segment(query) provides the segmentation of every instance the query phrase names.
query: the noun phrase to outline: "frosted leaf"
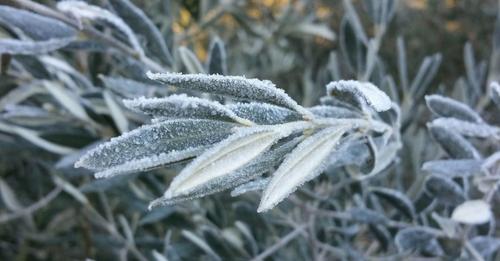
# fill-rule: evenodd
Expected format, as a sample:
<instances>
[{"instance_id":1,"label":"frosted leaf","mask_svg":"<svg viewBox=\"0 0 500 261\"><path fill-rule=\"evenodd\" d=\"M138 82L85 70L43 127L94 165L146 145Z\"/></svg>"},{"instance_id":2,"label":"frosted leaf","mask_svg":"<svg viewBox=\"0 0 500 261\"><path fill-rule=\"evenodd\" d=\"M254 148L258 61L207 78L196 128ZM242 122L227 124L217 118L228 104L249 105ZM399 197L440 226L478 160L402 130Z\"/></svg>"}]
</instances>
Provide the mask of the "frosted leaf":
<instances>
[{"instance_id":1,"label":"frosted leaf","mask_svg":"<svg viewBox=\"0 0 500 261\"><path fill-rule=\"evenodd\" d=\"M137 161L137 164L150 164L147 160L153 157L157 160L162 160L164 164L167 158L174 161L177 161L183 158L182 152L189 149L201 148L208 145L218 142L229 135L234 125L228 123L205 120L171 120L141 127L115 138L91 150L78 161L75 165L77 167L83 167L95 170L104 170L107 168L121 166L125 164L129 167L131 161ZM168 156L172 155L171 159Z\"/></svg>"},{"instance_id":2,"label":"frosted leaf","mask_svg":"<svg viewBox=\"0 0 500 261\"><path fill-rule=\"evenodd\" d=\"M425 182L425 191L435 199L439 202L448 206L454 206L459 204L465 201L465 194L462 188L455 182L451 179L447 178L443 176L429 176Z\"/></svg>"},{"instance_id":3,"label":"frosted leaf","mask_svg":"<svg viewBox=\"0 0 500 261\"><path fill-rule=\"evenodd\" d=\"M34 55L44 54L61 48L67 45L75 39L72 37L65 38L60 38L52 39L44 41L24 41L12 39L0 39L0 53L11 54Z\"/></svg>"},{"instance_id":4,"label":"frosted leaf","mask_svg":"<svg viewBox=\"0 0 500 261\"><path fill-rule=\"evenodd\" d=\"M57 9L65 13L70 14L74 17L78 19L101 20L108 22L114 26L123 33L125 34L133 48L137 51L140 56L144 56L144 52L131 28L119 17L112 13L107 10L95 5L91 5L83 1L71 0L66 0L57 3Z\"/></svg>"},{"instance_id":5,"label":"frosted leaf","mask_svg":"<svg viewBox=\"0 0 500 261\"><path fill-rule=\"evenodd\" d=\"M320 174L326 167L326 160L340 139L347 129L346 127L333 127L322 130L301 142L290 154L284 161L272 176L272 180L266 188L263 194L259 207L257 211L262 212L269 210L275 206L290 194L294 192L299 186Z\"/></svg>"},{"instance_id":6,"label":"frosted leaf","mask_svg":"<svg viewBox=\"0 0 500 261\"><path fill-rule=\"evenodd\" d=\"M302 139L301 137L284 142L280 142L245 165L237 170L227 175L214 179L195 188L187 195L173 196L168 194L150 203L150 209L157 206L164 205L171 205L201 197L226 190L240 185L258 177L267 172L273 170L274 167L281 162L285 155L291 151Z\"/></svg>"},{"instance_id":7,"label":"frosted leaf","mask_svg":"<svg viewBox=\"0 0 500 261\"><path fill-rule=\"evenodd\" d=\"M234 197L244 194L248 192L259 190L262 190L267 186L271 179L270 177L266 178L259 178L241 185L235 188L231 191L231 196Z\"/></svg>"},{"instance_id":8,"label":"frosted leaf","mask_svg":"<svg viewBox=\"0 0 500 261\"><path fill-rule=\"evenodd\" d=\"M94 176L97 178L109 178L119 174L126 174L145 171L187 159L192 158L201 154L205 150L210 147L207 144L199 146L178 151L174 150L166 153L154 154L149 155L146 157L138 159L133 159L122 164L113 166L104 170L95 173Z\"/></svg>"},{"instance_id":9,"label":"frosted leaf","mask_svg":"<svg viewBox=\"0 0 500 261\"><path fill-rule=\"evenodd\" d=\"M151 53L150 57L155 57L169 65L172 63L172 58L164 39L161 33L154 24L143 11L128 0L109 0L110 3L122 19L126 21L134 31L135 33L144 37L146 41L146 52Z\"/></svg>"},{"instance_id":10,"label":"frosted leaf","mask_svg":"<svg viewBox=\"0 0 500 261\"><path fill-rule=\"evenodd\" d=\"M343 80L331 82L326 86L327 92L330 96L339 97L339 96L353 103L357 103L361 106L367 105L373 108L378 112L385 111L391 108L392 104L391 100L386 94L371 83L367 82L362 82L351 80L346 81Z\"/></svg>"},{"instance_id":11,"label":"frosted leaf","mask_svg":"<svg viewBox=\"0 0 500 261\"><path fill-rule=\"evenodd\" d=\"M159 89L156 86L147 84L129 79L120 77L111 77L100 75L99 77L102 81L106 87L119 94L127 98L136 98L145 96L146 97L152 97L155 92Z\"/></svg>"},{"instance_id":12,"label":"frosted leaf","mask_svg":"<svg viewBox=\"0 0 500 261\"><path fill-rule=\"evenodd\" d=\"M22 30L24 34L37 41L41 41L43 42L55 39L72 38L76 37L76 30L61 21L23 10L10 7L1 4L0 9L0 23L6 25L16 27ZM3 38L0 43L5 40Z\"/></svg>"},{"instance_id":13,"label":"frosted leaf","mask_svg":"<svg viewBox=\"0 0 500 261\"><path fill-rule=\"evenodd\" d=\"M453 158L458 159L477 159L481 158L479 152L474 148L472 144L459 134L447 128L430 124L427 125L431 133L434 138L447 153L449 155Z\"/></svg>"},{"instance_id":14,"label":"frosted leaf","mask_svg":"<svg viewBox=\"0 0 500 261\"><path fill-rule=\"evenodd\" d=\"M195 74L200 74L205 73L205 71L199 60L195 54L185 46L180 46L178 49L179 56L181 60L188 72L188 73Z\"/></svg>"},{"instance_id":15,"label":"frosted leaf","mask_svg":"<svg viewBox=\"0 0 500 261\"><path fill-rule=\"evenodd\" d=\"M462 103L446 97L438 95L429 95L425 97L428 108L435 114L441 117L448 117L460 119L467 121L482 123L483 121L479 115L474 111L466 105Z\"/></svg>"},{"instance_id":16,"label":"frosted leaf","mask_svg":"<svg viewBox=\"0 0 500 261\"><path fill-rule=\"evenodd\" d=\"M267 125L272 124L280 124L288 122L301 120L302 116L298 113L294 111L274 105L263 103L257 103L253 102L251 103L238 103L234 104L226 105L227 108L235 113L238 117L244 118L253 122L257 124Z\"/></svg>"},{"instance_id":17,"label":"frosted leaf","mask_svg":"<svg viewBox=\"0 0 500 261\"><path fill-rule=\"evenodd\" d=\"M216 119L214 120L234 121L246 125L253 125L251 121L239 117L233 112L216 101L211 101L195 97L189 97L184 94L174 95L163 98L145 98L143 97L131 100L124 100L125 106L133 110L157 117L172 118L172 119L179 118Z\"/></svg>"},{"instance_id":18,"label":"frosted leaf","mask_svg":"<svg viewBox=\"0 0 500 261\"><path fill-rule=\"evenodd\" d=\"M318 106L315 106L307 109L317 117L328 118L356 118L361 116L357 113L351 110L341 107L333 106L322 105Z\"/></svg>"},{"instance_id":19,"label":"frosted leaf","mask_svg":"<svg viewBox=\"0 0 500 261\"><path fill-rule=\"evenodd\" d=\"M259 101L289 108L299 112L305 115L311 115L303 107L299 105L282 90L277 88L271 81L263 81L256 79L250 79L240 76L225 76L215 75L193 74L167 73L154 73L148 72L147 75L150 79L183 88L232 97L237 99Z\"/></svg>"},{"instance_id":20,"label":"frosted leaf","mask_svg":"<svg viewBox=\"0 0 500 261\"><path fill-rule=\"evenodd\" d=\"M217 144L205 152L184 168L179 175L174 178L169 188L165 193L165 198L188 194L197 188L213 180L227 176L236 170L250 162L257 157L280 139L289 135L293 132L301 130L309 126L309 123L303 122L296 122L275 126L262 126L238 128L236 132L225 140Z\"/></svg>"},{"instance_id":21,"label":"frosted leaf","mask_svg":"<svg viewBox=\"0 0 500 261\"><path fill-rule=\"evenodd\" d=\"M435 175L441 175L445 176L449 178L462 177L467 177L475 175L481 171L482 160L470 159L465 159L453 160L442 160L430 161L423 164L422 170L426 171Z\"/></svg>"},{"instance_id":22,"label":"frosted leaf","mask_svg":"<svg viewBox=\"0 0 500 261\"><path fill-rule=\"evenodd\" d=\"M500 129L496 127L489 125L485 123L478 123L467 121L462 120L454 118L439 118L432 121L431 125L451 129L460 134L465 136L474 137L486 138L491 137L499 137L500 133Z\"/></svg>"},{"instance_id":23,"label":"frosted leaf","mask_svg":"<svg viewBox=\"0 0 500 261\"><path fill-rule=\"evenodd\" d=\"M413 204L411 200L404 194L399 191L387 188L381 187L374 187L370 188L370 192L383 199L393 206L393 207L397 209L403 214L412 220L415 216L415 209Z\"/></svg>"},{"instance_id":24,"label":"frosted leaf","mask_svg":"<svg viewBox=\"0 0 500 261\"><path fill-rule=\"evenodd\" d=\"M215 37L211 43L210 48L209 55L207 59L207 70L209 74L218 74L223 75L227 74L227 66L226 61L227 57L223 41L218 37Z\"/></svg>"},{"instance_id":25,"label":"frosted leaf","mask_svg":"<svg viewBox=\"0 0 500 261\"><path fill-rule=\"evenodd\" d=\"M437 256L443 255L443 251L436 239L433 231L425 227L410 227L401 230L397 233L394 239L397 248L400 253L414 251L422 252L422 254Z\"/></svg>"},{"instance_id":26,"label":"frosted leaf","mask_svg":"<svg viewBox=\"0 0 500 261\"><path fill-rule=\"evenodd\" d=\"M490 205L486 202L482 200L470 200L463 203L455 208L452 213L451 219L461 223L472 225L476 225L483 224L491 220L493 215L491 211Z\"/></svg>"}]
</instances>

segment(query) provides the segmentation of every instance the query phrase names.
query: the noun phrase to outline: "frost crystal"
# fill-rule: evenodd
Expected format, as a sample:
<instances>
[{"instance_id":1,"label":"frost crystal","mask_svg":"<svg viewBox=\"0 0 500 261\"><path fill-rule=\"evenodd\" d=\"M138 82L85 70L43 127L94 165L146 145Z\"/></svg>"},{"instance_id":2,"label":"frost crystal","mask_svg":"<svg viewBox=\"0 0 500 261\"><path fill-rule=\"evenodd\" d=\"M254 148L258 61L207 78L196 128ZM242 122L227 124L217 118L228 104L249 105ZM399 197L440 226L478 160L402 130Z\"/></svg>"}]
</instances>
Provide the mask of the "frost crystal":
<instances>
[{"instance_id":1,"label":"frost crystal","mask_svg":"<svg viewBox=\"0 0 500 261\"><path fill-rule=\"evenodd\" d=\"M194 74L189 74L185 75L180 73L156 73L148 72L147 75L150 79L176 86L180 88L184 88L221 95L228 96L238 99L259 101L273 104L289 108L309 116L309 113L292 99L282 90L277 88L272 82L255 79L250 79L240 76L226 76L216 75Z\"/></svg>"},{"instance_id":2,"label":"frost crystal","mask_svg":"<svg viewBox=\"0 0 500 261\"><path fill-rule=\"evenodd\" d=\"M253 125L251 121L239 117L233 112L219 103L217 102L195 97L189 97L184 94L179 95L174 95L164 98L145 98L143 97L131 100L124 100L124 104L129 108L139 112L143 112L154 117L163 117L168 119L185 118L211 119L229 121L234 121L246 125Z\"/></svg>"},{"instance_id":3,"label":"frost crystal","mask_svg":"<svg viewBox=\"0 0 500 261\"><path fill-rule=\"evenodd\" d=\"M360 82L352 80L348 80L346 81L342 80L329 83L326 87L328 95L335 96L339 95L342 96L347 96L345 98L354 100L351 102L358 102L361 106L366 105L370 106L378 112L389 110L391 107L392 103L390 99L386 94L371 83L367 82Z\"/></svg>"}]
</instances>

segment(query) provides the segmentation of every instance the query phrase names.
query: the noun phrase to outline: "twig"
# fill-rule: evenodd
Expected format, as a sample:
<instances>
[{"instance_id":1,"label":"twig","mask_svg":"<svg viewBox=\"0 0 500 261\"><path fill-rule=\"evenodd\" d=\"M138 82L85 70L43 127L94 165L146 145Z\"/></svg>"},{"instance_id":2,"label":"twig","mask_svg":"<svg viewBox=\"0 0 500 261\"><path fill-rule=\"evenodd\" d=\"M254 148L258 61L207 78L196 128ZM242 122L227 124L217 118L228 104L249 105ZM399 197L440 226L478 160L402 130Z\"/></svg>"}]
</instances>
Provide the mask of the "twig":
<instances>
[{"instance_id":1,"label":"twig","mask_svg":"<svg viewBox=\"0 0 500 261\"><path fill-rule=\"evenodd\" d=\"M263 260L287 244L301 234L308 225L309 224L302 224L284 237L279 240L281 241L279 241L251 260L252 261L258 261Z\"/></svg>"},{"instance_id":2,"label":"twig","mask_svg":"<svg viewBox=\"0 0 500 261\"><path fill-rule=\"evenodd\" d=\"M3 223L10 221L14 219L22 217L33 213L49 204L51 201L55 199L62 190L63 189L58 186L49 193L44 197L39 200L35 203L29 206L14 213L2 215L0 217L0 224Z\"/></svg>"}]
</instances>

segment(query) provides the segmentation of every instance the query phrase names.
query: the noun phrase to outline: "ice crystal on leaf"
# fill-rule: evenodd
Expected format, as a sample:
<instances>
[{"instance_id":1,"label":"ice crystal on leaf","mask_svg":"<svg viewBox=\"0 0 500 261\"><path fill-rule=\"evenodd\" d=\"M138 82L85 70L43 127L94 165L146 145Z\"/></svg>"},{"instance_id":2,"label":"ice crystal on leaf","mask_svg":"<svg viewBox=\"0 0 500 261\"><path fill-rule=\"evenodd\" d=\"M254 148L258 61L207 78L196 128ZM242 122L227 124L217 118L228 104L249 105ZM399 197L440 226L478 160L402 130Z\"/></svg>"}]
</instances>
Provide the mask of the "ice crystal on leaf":
<instances>
[{"instance_id":1,"label":"ice crystal on leaf","mask_svg":"<svg viewBox=\"0 0 500 261\"><path fill-rule=\"evenodd\" d=\"M148 98L142 97L123 101L126 107L153 117L152 123L129 132L96 147L81 158L74 166L97 170L96 177L110 177L116 175L148 170L181 161L193 160L173 179L163 196L151 202L150 207L173 204L234 188L234 195L248 191L265 189L258 211L266 211L272 208L303 184L319 175L332 163L337 167L349 164L349 161L336 159L342 157L342 151L374 133L384 134L369 146L358 146L366 159L375 162L368 177L379 172L391 163L400 144L396 134L398 124L391 122L395 128L380 119L379 111L389 110L393 104L384 93L372 84L353 81L330 82L327 89L344 107L324 105L307 109L299 105L271 82L234 76L168 73L148 73L148 77L161 83L192 90L231 97L244 102L224 105L218 102L182 94L158 98ZM268 179L264 175L268 173L272 174ZM366 110L368 105L375 110ZM352 108L361 108L364 113ZM363 153L368 149L372 153Z\"/></svg>"}]
</instances>

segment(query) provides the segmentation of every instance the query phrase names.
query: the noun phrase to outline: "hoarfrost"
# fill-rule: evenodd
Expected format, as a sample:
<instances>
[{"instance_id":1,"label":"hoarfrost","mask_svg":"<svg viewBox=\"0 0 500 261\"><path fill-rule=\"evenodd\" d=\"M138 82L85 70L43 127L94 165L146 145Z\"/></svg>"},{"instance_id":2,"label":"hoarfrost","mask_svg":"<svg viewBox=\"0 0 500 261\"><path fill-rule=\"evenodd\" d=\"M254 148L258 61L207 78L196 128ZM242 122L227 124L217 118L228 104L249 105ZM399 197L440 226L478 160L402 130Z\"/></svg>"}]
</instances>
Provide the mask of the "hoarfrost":
<instances>
[{"instance_id":1,"label":"hoarfrost","mask_svg":"<svg viewBox=\"0 0 500 261\"><path fill-rule=\"evenodd\" d=\"M367 82L362 82L351 80L342 80L338 81L331 82L326 86L328 94L333 96L340 95L345 95L350 96L349 98L360 104L362 106L366 104L374 109L378 112L385 111L390 109L392 105L390 98L386 94L371 83Z\"/></svg>"},{"instance_id":2,"label":"hoarfrost","mask_svg":"<svg viewBox=\"0 0 500 261\"><path fill-rule=\"evenodd\" d=\"M346 127L333 127L322 130L308 138L298 145L284 161L273 175L271 180L264 192L257 212L263 212L272 208L297 189L302 184L310 180L322 172L326 168L326 164L325 160L337 144L340 139L347 129Z\"/></svg>"},{"instance_id":3,"label":"hoarfrost","mask_svg":"<svg viewBox=\"0 0 500 261\"><path fill-rule=\"evenodd\" d=\"M305 115L310 115L310 113L288 96L283 90L279 89L271 82L266 80L250 79L240 76L228 76L214 75L196 74L166 73L156 73L148 72L147 75L150 79L182 88L190 89L209 93L233 97L237 99L259 101L289 108L299 112Z\"/></svg>"},{"instance_id":4,"label":"hoarfrost","mask_svg":"<svg viewBox=\"0 0 500 261\"><path fill-rule=\"evenodd\" d=\"M210 119L233 121L246 125L253 125L251 121L239 117L232 111L217 102L195 97L189 97L183 93L179 95L173 95L163 98L145 98L143 97L131 100L124 100L125 106L133 110L157 117L174 118L187 118Z\"/></svg>"}]
</instances>

